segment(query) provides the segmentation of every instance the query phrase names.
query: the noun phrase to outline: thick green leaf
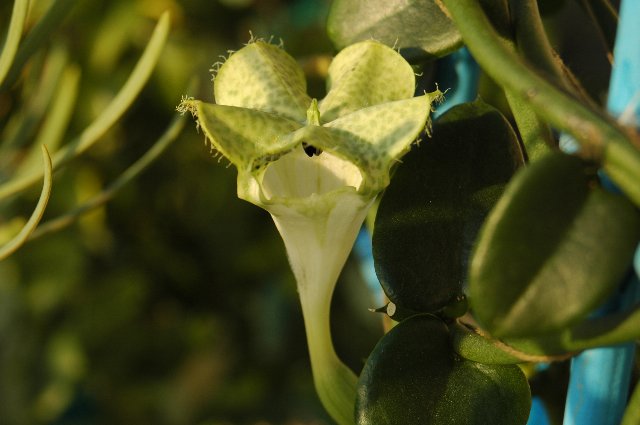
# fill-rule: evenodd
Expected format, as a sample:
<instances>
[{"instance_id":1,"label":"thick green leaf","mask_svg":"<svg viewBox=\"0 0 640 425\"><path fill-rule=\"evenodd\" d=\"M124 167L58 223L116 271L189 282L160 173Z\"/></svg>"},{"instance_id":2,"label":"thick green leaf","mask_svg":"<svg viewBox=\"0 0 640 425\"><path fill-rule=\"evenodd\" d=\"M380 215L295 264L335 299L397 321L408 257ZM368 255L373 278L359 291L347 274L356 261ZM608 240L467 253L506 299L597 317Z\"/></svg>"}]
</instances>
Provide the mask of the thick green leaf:
<instances>
[{"instance_id":1,"label":"thick green leaf","mask_svg":"<svg viewBox=\"0 0 640 425\"><path fill-rule=\"evenodd\" d=\"M585 170L585 165L580 159L558 153L547 155L517 175L485 223L472 259L470 271L470 301L477 319L494 335L502 337L527 337L555 331L582 319L615 289L631 263L633 254L640 236L640 216L631 203L621 196L608 193L594 185Z\"/></svg>"},{"instance_id":2,"label":"thick green leaf","mask_svg":"<svg viewBox=\"0 0 640 425\"><path fill-rule=\"evenodd\" d=\"M515 171L523 162L522 152L511 127L500 113L483 102L478 101L456 107L444 114L434 125L433 136L404 157L381 201L376 219L373 237L373 250L376 272L389 299L400 307L419 312L433 312L442 308L461 295L467 272L467 265L473 243L486 215L501 194L507 182Z\"/></svg>"},{"instance_id":3,"label":"thick green leaf","mask_svg":"<svg viewBox=\"0 0 640 425\"><path fill-rule=\"evenodd\" d=\"M426 424L505 425L526 424L531 402L528 384L520 369L513 365L487 365L460 359L453 350L447 328L440 320L430 315L416 315L402 322L395 327L376 345L365 366L359 380L356 404L356 424L361 425L422 425Z\"/></svg>"},{"instance_id":4,"label":"thick green leaf","mask_svg":"<svg viewBox=\"0 0 640 425\"><path fill-rule=\"evenodd\" d=\"M442 57L461 46L462 42L461 36L437 0L334 0L329 15L327 27L329 35L336 47L341 48L359 41L374 39L387 45L403 49L405 56L421 56Z\"/></svg>"},{"instance_id":5,"label":"thick green leaf","mask_svg":"<svg viewBox=\"0 0 640 425\"><path fill-rule=\"evenodd\" d=\"M500 344L500 341L491 339L479 334L476 329L470 328L460 322L455 322L450 325L453 347L457 354L466 359L487 364L512 364L523 363L525 360L517 356L518 353L513 350L508 350L506 344Z\"/></svg>"},{"instance_id":6,"label":"thick green leaf","mask_svg":"<svg viewBox=\"0 0 640 425\"><path fill-rule=\"evenodd\" d=\"M616 345L640 339L640 304L636 304L633 308L613 313L603 316L592 317L577 324L563 329L561 331L530 338L508 338L502 341L508 346L527 356L551 356L555 357L564 356L591 348Z\"/></svg>"}]
</instances>

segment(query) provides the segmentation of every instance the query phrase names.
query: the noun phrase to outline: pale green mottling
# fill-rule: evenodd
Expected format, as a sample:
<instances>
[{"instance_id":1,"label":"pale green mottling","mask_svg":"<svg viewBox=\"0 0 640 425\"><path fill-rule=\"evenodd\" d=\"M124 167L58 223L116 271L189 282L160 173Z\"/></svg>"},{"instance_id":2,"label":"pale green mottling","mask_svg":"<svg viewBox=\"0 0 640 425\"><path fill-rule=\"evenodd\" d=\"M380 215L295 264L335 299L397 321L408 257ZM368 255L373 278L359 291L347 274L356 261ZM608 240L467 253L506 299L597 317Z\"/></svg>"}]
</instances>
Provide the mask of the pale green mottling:
<instances>
[{"instance_id":1,"label":"pale green mottling","mask_svg":"<svg viewBox=\"0 0 640 425\"><path fill-rule=\"evenodd\" d=\"M361 193L377 193L389 183L389 171L393 163L406 152L427 124L431 106L441 95L440 91L413 98L415 78L410 66L395 50L374 41L366 41L348 47L337 55L330 68L330 92L320 103L304 94L305 85L304 77L295 60L278 47L261 42L252 43L232 55L221 68L214 83L217 105L194 101L184 102L183 108L193 111L211 144L243 172L253 173L257 181L261 181L265 166L285 155L304 142L354 164L361 170L364 183L360 189Z\"/></svg>"},{"instance_id":2,"label":"pale green mottling","mask_svg":"<svg viewBox=\"0 0 640 425\"><path fill-rule=\"evenodd\" d=\"M412 68L396 51L384 45L374 41L366 41L349 46L341 51L334 59L330 65L327 86L329 92L319 105L323 123L329 122L339 117L359 109L387 102L409 98L413 96L415 89L415 76Z\"/></svg>"},{"instance_id":3,"label":"pale green mottling","mask_svg":"<svg viewBox=\"0 0 640 425\"><path fill-rule=\"evenodd\" d=\"M294 59L280 48L261 41L250 44L232 54L229 58L220 68L214 80L214 95L217 103L223 105L234 106L271 112L285 117L304 122L307 108L311 100L306 93L306 81L303 72Z\"/></svg>"},{"instance_id":4,"label":"pale green mottling","mask_svg":"<svg viewBox=\"0 0 640 425\"><path fill-rule=\"evenodd\" d=\"M276 157L280 153L290 151L293 147L282 143L282 136L298 129L302 126L295 121L271 113L232 106L210 104L196 101L196 111L199 123L213 147L219 151L235 165L240 168L258 166L254 162L260 158L271 156Z\"/></svg>"}]
</instances>

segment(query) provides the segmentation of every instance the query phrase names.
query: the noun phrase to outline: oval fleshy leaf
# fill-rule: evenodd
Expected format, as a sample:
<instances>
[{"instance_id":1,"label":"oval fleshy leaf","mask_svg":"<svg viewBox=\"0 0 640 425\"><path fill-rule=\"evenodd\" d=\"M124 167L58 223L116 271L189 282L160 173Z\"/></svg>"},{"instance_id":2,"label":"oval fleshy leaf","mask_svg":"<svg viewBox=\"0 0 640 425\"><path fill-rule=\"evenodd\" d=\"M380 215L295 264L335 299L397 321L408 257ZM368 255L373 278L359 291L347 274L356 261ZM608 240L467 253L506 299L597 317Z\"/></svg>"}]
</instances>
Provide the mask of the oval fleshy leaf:
<instances>
[{"instance_id":1,"label":"oval fleshy leaf","mask_svg":"<svg viewBox=\"0 0 640 425\"><path fill-rule=\"evenodd\" d=\"M629 267L640 236L640 216L631 203L621 196L606 192L598 187L592 188L593 183L585 171L585 165L580 159L559 153L549 155L532 164L516 176L484 225L474 252L470 269L470 301L476 317L492 334L501 337L529 337L556 331L583 318L614 291Z\"/></svg>"},{"instance_id":2,"label":"oval fleshy leaf","mask_svg":"<svg viewBox=\"0 0 640 425\"><path fill-rule=\"evenodd\" d=\"M389 299L397 305L418 312L435 312L461 296L466 277L473 243L486 216L501 194L510 178L523 162L523 155L516 136L508 122L497 110L482 102L478 101L451 108L434 123L433 136L404 157L382 199L376 217L373 238L373 253L377 275Z\"/></svg>"},{"instance_id":3,"label":"oval fleshy leaf","mask_svg":"<svg viewBox=\"0 0 640 425\"><path fill-rule=\"evenodd\" d=\"M403 54L412 57L442 57L462 45L462 39L454 24L443 10L439 0L333 0L329 15L327 27L330 38L337 47L341 48L360 41L374 39L389 46L393 46L403 49Z\"/></svg>"},{"instance_id":4,"label":"oval fleshy leaf","mask_svg":"<svg viewBox=\"0 0 640 425\"><path fill-rule=\"evenodd\" d=\"M233 53L220 68L214 80L214 95L217 104L255 109L280 115L303 123L306 118L306 111L312 99L306 94L306 81L303 71L294 59L279 47L260 41L256 41Z\"/></svg>"},{"instance_id":5,"label":"oval fleshy leaf","mask_svg":"<svg viewBox=\"0 0 640 425\"><path fill-rule=\"evenodd\" d=\"M527 423L531 401L529 386L521 370L516 365L487 365L465 360L457 356L453 350L448 330L440 320L430 315L418 315L401 322L380 340L369 357L359 380L356 404L356 424L361 425L418 425L443 423L443 417L446 423L473 425L518 425Z\"/></svg>"},{"instance_id":6,"label":"oval fleshy leaf","mask_svg":"<svg viewBox=\"0 0 640 425\"><path fill-rule=\"evenodd\" d=\"M341 51L330 64L327 85L328 93L319 105L322 123L325 123L362 108L368 107L387 102L411 98L415 90L415 77L413 69L396 51L380 43L369 40L352 45Z\"/></svg>"},{"instance_id":7,"label":"oval fleshy leaf","mask_svg":"<svg viewBox=\"0 0 640 425\"><path fill-rule=\"evenodd\" d=\"M231 106L210 104L199 101L184 101L183 108L193 111L197 116L198 122L215 149L219 150L225 157L240 169L254 169L259 168L269 161L293 149L294 145L290 145L282 136L301 127L298 122L271 113Z\"/></svg>"},{"instance_id":8,"label":"oval fleshy leaf","mask_svg":"<svg viewBox=\"0 0 640 425\"><path fill-rule=\"evenodd\" d=\"M486 364L516 364L531 361L533 356L523 359L524 356L517 357L521 353L498 340L487 337L478 333L476 329L469 328L464 324L455 322L449 326L452 337L452 342L454 350L457 354L466 359Z\"/></svg>"}]
</instances>

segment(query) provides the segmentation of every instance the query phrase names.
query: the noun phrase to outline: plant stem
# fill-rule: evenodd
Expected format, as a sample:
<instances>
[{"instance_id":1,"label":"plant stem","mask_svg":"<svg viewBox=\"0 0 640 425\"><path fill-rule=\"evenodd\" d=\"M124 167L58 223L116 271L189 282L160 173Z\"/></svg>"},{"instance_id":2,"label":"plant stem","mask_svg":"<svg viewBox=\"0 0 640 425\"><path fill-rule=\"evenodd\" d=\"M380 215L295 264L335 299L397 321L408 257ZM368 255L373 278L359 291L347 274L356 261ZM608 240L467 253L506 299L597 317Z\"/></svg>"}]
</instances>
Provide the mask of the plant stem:
<instances>
[{"instance_id":1,"label":"plant stem","mask_svg":"<svg viewBox=\"0 0 640 425\"><path fill-rule=\"evenodd\" d=\"M629 402L624 416L622 420L621 425L637 425L640 421L640 385L637 385L633 393Z\"/></svg>"},{"instance_id":2,"label":"plant stem","mask_svg":"<svg viewBox=\"0 0 640 425\"><path fill-rule=\"evenodd\" d=\"M49 7L45 14L29 31L20 45L10 68L5 79L0 86L0 90L6 89L12 85L18 77L26 62L43 44L50 41L50 35L56 32L60 25L78 1L79 0L55 0Z\"/></svg>"},{"instance_id":3,"label":"plant stem","mask_svg":"<svg viewBox=\"0 0 640 425\"><path fill-rule=\"evenodd\" d=\"M184 126L186 117L178 114L176 114L164 133L144 155L139 158L102 191L64 214L48 221L39 226L29 237L29 242L41 237L58 231L67 227L75 222L84 214L103 205L109 201L125 186L156 161L156 160L177 138Z\"/></svg>"},{"instance_id":4,"label":"plant stem","mask_svg":"<svg viewBox=\"0 0 640 425\"><path fill-rule=\"evenodd\" d=\"M640 161L640 152L629 145L640 142L631 139L614 122L576 100L556 87L530 68L517 54L503 43L476 0L442 0L463 37L465 43L480 65L494 81L499 82L504 88L527 101L538 115L555 127L572 135L581 145L581 155L601 161L603 167L636 205L640 205ZM622 151L630 155L624 162L627 166L624 170L619 167Z\"/></svg>"},{"instance_id":5,"label":"plant stem","mask_svg":"<svg viewBox=\"0 0 640 425\"><path fill-rule=\"evenodd\" d=\"M510 8L515 29L515 37L519 53L532 65L537 67L549 77L557 81L565 87L568 85L565 79L562 69L546 35L539 12L537 1L533 0L510 0Z\"/></svg>"},{"instance_id":6,"label":"plant stem","mask_svg":"<svg viewBox=\"0 0 640 425\"><path fill-rule=\"evenodd\" d=\"M312 284L298 285L299 293L307 336L307 340L316 392L325 408L336 422L341 425L353 425L354 406L356 393L357 377L338 357L333 347L330 328L330 314L331 294L323 294L314 289L326 287L326 284L313 282Z\"/></svg>"},{"instance_id":7,"label":"plant stem","mask_svg":"<svg viewBox=\"0 0 640 425\"><path fill-rule=\"evenodd\" d=\"M3 82L12 64L16 54L26 19L28 8L28 0L15 0L12 14L8 30L4 44L0 53L0 84Z\"/></svg>"},{"instance_id":8,"label":"plant stem","mask_svg":"<svg viewBox=\"0 0 640 425\"><path fill-rule=\"evenodd\" d=\"M34 230L42 218L50 197L52 185L52 165L51 158L45 146L41 145L44 167L44 177L43 186L40 197L36 206L28 221L17 235L0 248L0 261L3 260L20 248L27 240L29 236Z\"/></svg>"},{"instance_id":9,"label":"plant stem","mask_svg":"<svg viewBox=\"0 0 640 425\"><path fill-rule=\"evenodd\" d=\"M54 171L91 147L122 115L131 105L147 82L160 56L167 39L170 27L170 19L169 12L164 12L156 26L150 40L136 65L125 83L120 90L99 116L77 137L68 143L55 153L52 158ZM38 170L26 175L12 179L0 185L0 200L11 196L29 187L42 178L43 172Z\"/></svg>"},{"instance_id":10,"label":"plant stem","mask_svg":"<svg viewBox=\"0 0 640 425\"><path fill-rule=\"evenodd\" d=\"M534 0L510 0L510 8L511 15L509 25L513 27L509 33L514 33L515 39L502 36L501 39L506 47L513 52L519 52L531 64L541 65L545 72L559 81L562 77L562 72L558 73L554 63L553 53L544 33L537 9L537 5ZM549 125L536 114L529 103L522 97L510 90L505 90L505 95L516 122L518 131L524 144L528 161L534 161L552 151L557 145ZM506 33L503 29L500 34Z\"/></svg>"}]
</instances>

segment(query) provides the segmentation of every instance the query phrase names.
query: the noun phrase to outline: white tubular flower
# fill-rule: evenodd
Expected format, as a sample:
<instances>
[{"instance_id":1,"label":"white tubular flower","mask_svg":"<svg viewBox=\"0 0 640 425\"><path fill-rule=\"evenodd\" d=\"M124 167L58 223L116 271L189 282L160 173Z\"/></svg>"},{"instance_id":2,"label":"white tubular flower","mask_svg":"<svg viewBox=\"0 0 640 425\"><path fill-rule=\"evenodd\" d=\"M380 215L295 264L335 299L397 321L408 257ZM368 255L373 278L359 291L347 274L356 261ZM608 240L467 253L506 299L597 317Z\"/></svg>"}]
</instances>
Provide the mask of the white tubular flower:
<instances>
[{"instance_id":1,"label":"white tubular flower","mask_svg":"<svg viewBox=\"0 0 640 425\"><path fill-rule=\"evenodd\" d=\"M374 41L361 42L346 48L335 57L329 69L327 96L320 102L307 96L305 76L295 60L279 47L257 40L237 51L221 66L214 81L216 105L186 98L178 110L192 112L213 147L238 168L238 196L268 211L282 236L297 283L303 311L315 384L320 398L327 410L340 425L353 424L353 409L357 378L338 358L333 348L329 326L329 308L334 287L367 212L378 193L388 185L390 167L405 153L427 125L432 103L443 95L438 91L413 98L416 80L411 66L394 50Z\"/></svg>"}]
</instances>

